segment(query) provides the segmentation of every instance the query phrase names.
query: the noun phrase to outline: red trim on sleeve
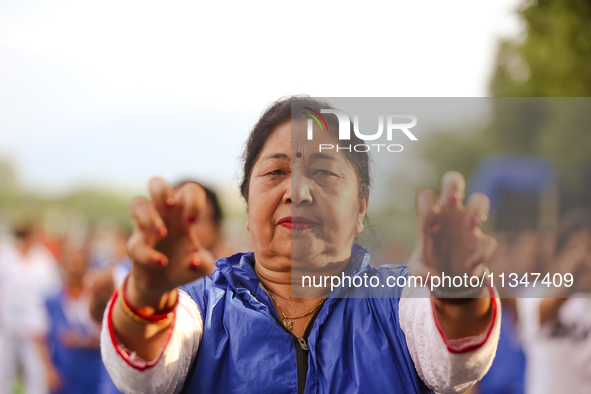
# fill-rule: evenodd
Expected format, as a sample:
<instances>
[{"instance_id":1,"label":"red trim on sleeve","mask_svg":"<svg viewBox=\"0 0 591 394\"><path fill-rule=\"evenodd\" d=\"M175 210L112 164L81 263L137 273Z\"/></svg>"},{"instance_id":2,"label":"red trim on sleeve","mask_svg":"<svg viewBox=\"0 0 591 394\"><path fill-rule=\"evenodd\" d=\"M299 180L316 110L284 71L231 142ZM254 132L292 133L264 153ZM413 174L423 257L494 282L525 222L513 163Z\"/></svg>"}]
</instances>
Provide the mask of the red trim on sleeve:
<instances>
[{"instance_id":1,"label":"red trim on sleeve","mask_svg":"<svg viewBox=\"0 0 591 394\"><path fill-rule=\"evenodd\" d=\"M495 296L494 288L490 287L491 295L490 300L491 298L493 305L493 309L491 323L489 327L483 340L477 343L474 343L471 341L464 345L454 346L451 345L445 336L441 327L438 321L435 309L435 306L432 297L431 301L433 316L437 329L441 336L449 352L455 354L460 354L469 352L477 350L481 348L488 340L491 334L496 322L498 312L498 308L497 304L499 301ZM462 339L475 338L473 337L468 337Z\"/></svg>"},{"instance_id":2,"label":"red trim on sleeve","mask_svg":"<svg viewBox=\"0 0 591 394\"><path fill-rule=\"evenodd\" d=\"M112 322L112 314L114 306L116 302L119 290L116 290L111 297L110 304L107 316L107 323L111 341L117 352L129 366L139 371L143 371L155 366L160 360L171 339L176 321L176 314L171 327L170 332L165 344L159 355L155 360L148 362L138 357L135 352L131 352L123 347L117 340Z\"/></svg>"},{"instance_id":3,"label":"red trim on sleeve","mask_svg":"<svg viewBox=\"0 0 591 394\"><path fill-rule=\"evenodd\" d=\"M120 290L122 294L122 298L125 305L134 314L138 316L142 319L153 323L157 323L166 319L170 318L170 314L174 312L179 301L178 295L174 305L167 310L158 314L154 314L150 315L143 312L142 308L135 308L130 302L127 296L127 284L129 277L128 275L124 280Z\"/></svg>"}]
</instances>

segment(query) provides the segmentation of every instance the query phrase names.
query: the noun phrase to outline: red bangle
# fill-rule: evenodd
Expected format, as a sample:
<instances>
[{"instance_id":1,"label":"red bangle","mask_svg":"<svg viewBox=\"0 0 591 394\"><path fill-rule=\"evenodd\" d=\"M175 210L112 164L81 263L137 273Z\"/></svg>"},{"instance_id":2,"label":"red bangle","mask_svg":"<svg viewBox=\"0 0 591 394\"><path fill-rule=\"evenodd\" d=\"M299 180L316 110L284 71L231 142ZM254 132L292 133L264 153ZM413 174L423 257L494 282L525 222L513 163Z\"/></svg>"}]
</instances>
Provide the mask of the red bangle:
<instances>
[{"instance_id":1,"label":"red bangle","mask_svg":"<svg viewBox=\"0 0 591 394\"><path fill-rule=\"evenodd\" d=\"M146 322L153 323L158 323L171 318L174 316L174 312L178 303L178 296L173 306L167 310L158 314L150 314L143 311L147 308L134 308L129 301L127 294L127 287L128 275L123 282L121 290L122 299L125 309L128 309L132 314L136 316L140 319Z\"/></svg>"}]
</instances>

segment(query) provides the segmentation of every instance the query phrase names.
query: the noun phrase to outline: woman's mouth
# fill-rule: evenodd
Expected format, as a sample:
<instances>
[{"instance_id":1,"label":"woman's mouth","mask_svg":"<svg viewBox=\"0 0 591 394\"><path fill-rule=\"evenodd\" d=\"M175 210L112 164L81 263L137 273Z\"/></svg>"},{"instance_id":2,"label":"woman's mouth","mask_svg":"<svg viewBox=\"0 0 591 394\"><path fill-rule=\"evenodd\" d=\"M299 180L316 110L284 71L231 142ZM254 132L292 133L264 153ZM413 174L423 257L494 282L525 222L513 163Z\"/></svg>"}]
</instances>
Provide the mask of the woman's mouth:
<instances>
[{"instance_id":1,"label":"woman's mouth","mask_svg":"<svg viewBox=\"0 0 591 394\"><path fill-rule=\"evenodd\" d=\"M301 217L285 217L280 220L279 223L282 226L292 230L305 230L314 227L318 225L318 223L308 219Z\"/></svg>"}]
</instances>

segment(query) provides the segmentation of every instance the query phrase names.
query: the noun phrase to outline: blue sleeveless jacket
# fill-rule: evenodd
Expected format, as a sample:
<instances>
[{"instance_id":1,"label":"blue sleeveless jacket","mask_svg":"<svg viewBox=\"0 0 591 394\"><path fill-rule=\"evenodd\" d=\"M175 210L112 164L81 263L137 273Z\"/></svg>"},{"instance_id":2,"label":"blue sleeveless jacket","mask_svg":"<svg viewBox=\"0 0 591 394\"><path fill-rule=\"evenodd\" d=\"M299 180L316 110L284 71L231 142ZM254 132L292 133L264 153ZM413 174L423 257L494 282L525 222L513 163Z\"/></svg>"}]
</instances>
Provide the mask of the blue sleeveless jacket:
<instances>
[{"instance_id":1,"label":"blue sleeveless jacket","mask_svg":"<svg viewBox=\"0 0 591 394\"><path fill-rule=\"evenodd\" d=\"M397 288L388 289L388 298L370 298L378 295L378 290L370 288L335 288L307 329L307 338L303 345L281 324L271 301L260 285L254 270L254 253L245 253L218 260L216 269L212 275L181 287L198 305L204 320L203 339L184 386L184 393L332 393L432 393L419 378L408 350L405 337L399 324L398 305L401 289ZM378 270L369 265L369 253L355 244L345 275L378 276L383 284L388 276L407 276L407 266L383 266ZM384 297L384 289L379 289L379 296Z\"/></svg>"},{"instance_id":2,"label":"blue sleeveless jacket","mask_svg":"<svg viewBox=\"0 0 591 394\"><path fill-rule=\"evenodd\" d=\"M60 294L46 300L46 308L50 317L50 325L47 340L52 360L55 366L64 378L60 389L56 391L52 391L52 394L75 394L79 393L92 394L97 393L99 381L99 376L102 366L101 354L99 349L85 348L74 348L66 346L62 341L61 336L65 331L75 330L82 333L86 333L88 327L72 323L67 319L62 302L67 297L63 291Z\"/></svg>"}]
</instances>

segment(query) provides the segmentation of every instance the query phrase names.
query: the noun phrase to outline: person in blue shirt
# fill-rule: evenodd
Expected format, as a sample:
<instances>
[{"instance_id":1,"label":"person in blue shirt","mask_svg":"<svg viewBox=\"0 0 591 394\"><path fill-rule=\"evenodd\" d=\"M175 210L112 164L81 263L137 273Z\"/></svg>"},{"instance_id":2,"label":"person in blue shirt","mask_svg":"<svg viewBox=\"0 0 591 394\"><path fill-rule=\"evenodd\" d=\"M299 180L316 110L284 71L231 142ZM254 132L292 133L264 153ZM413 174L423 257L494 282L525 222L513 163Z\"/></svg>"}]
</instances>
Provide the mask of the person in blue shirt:
<instances>
[{"instance_id":1,"label":"person in blue shirt","mask_svg":"<svg viewBox=\"0 0 591 394\"><path fill-rule=\"evenodd\" d=\"M509 308L506 304L511 303L515 304L515 300L503 298L503 309L501 327L501 333L497 353L489 371L478 384L478 394L525 394L525 376L526 360L517 329L517 322L515 316L515 307Z\"/></svg>"},{"instance_id":2,"label":"person in blue shirt","mask_svg":"<svg viewBox=\"0 0 591 394\"><path fill-rule=\"evenodd\" d=\"M102 365L99 347L99 337L100 327L91 319L89 311L90 294L84 285L84 276L87 270L88 262L88 254L85 248L69 246L65 248L62 263L65 278L63 290L56 296L46 300L46 307L51 320L47 340L52 361L61 376L59 389L51 391L55 394L93 394L97 393L99 375Z\"/></svg>"}]
</instances>

